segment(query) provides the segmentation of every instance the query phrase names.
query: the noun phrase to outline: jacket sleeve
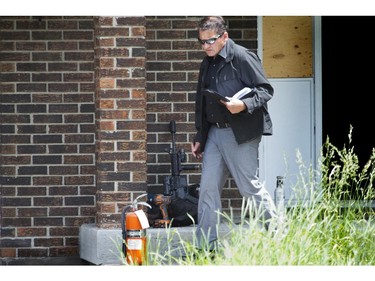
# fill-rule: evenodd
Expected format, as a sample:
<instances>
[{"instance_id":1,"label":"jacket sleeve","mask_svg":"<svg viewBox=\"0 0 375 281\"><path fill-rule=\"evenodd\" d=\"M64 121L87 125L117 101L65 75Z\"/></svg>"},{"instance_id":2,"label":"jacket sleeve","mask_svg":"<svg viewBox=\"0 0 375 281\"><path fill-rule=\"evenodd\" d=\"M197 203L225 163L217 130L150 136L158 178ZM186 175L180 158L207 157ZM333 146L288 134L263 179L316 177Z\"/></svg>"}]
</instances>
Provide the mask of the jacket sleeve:
<instances>
[{"instance_id":1,"label":"jacket sleeve","mask_svg":"<svg viewBox=\"0 0 375 281\"><path fill-rule=\"evenodd\" d=\"M202 65L201 65L199 74L198 78L198 82L196 91L195 104L195 127L197 131L197 132L194 138L194 142L202 142L202 128L203 104L203 98L201 92L202 83L201 79L202 75Z\"/></svg>"},{"instance_id":2,"label":"jacket sleeve","mask_svg":"<svg viewBox=\"0 0 375 281\"><path fill-rule=\"evenodd\" d=\"M239 61L242 62L238 64L240 67L241 79L244 84L254 89L254 95L248 98L242 100L247 107L247 111L251 113L255 110L265 106L268 101L273 97L274 90L266 77L264 72L263 67L259 58L255 53L246 50L246 51L239 52Z\"/></svg>"},{"instance_id":3,"label":"jacket sleeve","mask_svg":"<svg viewBox=\"0 0 375 281\"><path fill-rule=\"evenodd\" d=\"M195 136L194 138L194 142L202 142L202 132L201 128L202 120L202 100L201 93L199 89L197 89L195 107L195 127L197 131Z\"/></svg>"},{"instance_id":4,"label":"jacket sleeve","mask_svg":"<svg viewBox=\"0 0 375 281\"><path fill-rule=\"evenodd\" d=\"M195 136L194 138L194 142L198 142L201 144L200 148L201 152L203 152L205 147L206 142L209 128L209 124L205 116L205 100L202 94L202 75L204 75L205 71L204 63L201 64L199 75L197 89L196 93L195 108L195 126L197 131Z\"/></svg>"}]
</instances>

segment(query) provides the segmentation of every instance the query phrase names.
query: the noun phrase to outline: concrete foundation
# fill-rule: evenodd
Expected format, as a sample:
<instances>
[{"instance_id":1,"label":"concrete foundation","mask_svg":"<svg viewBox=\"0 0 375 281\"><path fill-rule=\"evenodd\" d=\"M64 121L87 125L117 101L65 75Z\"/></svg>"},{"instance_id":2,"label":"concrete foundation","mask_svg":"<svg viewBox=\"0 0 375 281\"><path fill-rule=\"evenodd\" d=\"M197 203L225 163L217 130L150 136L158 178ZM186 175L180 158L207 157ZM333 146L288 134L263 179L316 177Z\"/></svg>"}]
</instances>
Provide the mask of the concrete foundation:
<instances>
[{"instance_id":1,"label":"concrete foundation","mask_svg":"<svg viewBox=\"0 0 375 281\"><path fill-rule=\"evenodd\" d=\"M103 229L99 228L94 224L85 224L80 227L79 239L80 251L80 258L95 265L121 265L122 263L121 253L122 249L122 233L121 229ZM151 255L148 259L152 259L152 253L156 252L162 256L166 251L170 255L175 257L184 255L184 250L181 245L181 241L187 241L193 243L195 236L196 226L188 226L186 227L160 228L149 228L146 230L147 238L149 242L148 251ZM229 227L223 223L220 227L220 233L224 234L229 231Z\"/></svg>"},{"instance_id":2,"label":"concrete foundation","mask_svg":"<svg viewBox=\"0 0 375 281\"><path fill-rule=\"evenodd\" d=\"M98 228L95 224L84 224L80 227L79 238L79 250L81 259L85 260L89 262L97 265L108 264L121 264L121 248L122 242L121 233L121 229L102 229Z\"/></svg>"}]
</instances>

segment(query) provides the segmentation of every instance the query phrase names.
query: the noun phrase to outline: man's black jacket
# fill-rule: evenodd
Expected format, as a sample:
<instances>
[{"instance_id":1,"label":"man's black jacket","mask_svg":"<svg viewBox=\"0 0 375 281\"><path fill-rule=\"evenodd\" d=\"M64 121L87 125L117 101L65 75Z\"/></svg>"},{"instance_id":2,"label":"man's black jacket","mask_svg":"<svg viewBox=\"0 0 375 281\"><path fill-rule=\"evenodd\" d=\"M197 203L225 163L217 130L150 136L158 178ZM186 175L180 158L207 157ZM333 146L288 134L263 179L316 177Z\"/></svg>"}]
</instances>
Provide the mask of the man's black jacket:
<instances>
[{"instance_id":1,"label":"man's black jacket","mask_svg":"<svg viewBox=\"0 0 375 281\"><path fill-rule=\"evenodd\" d=\"M220 94L230 97L240 90L245 87L249 87L253 89L251 96L241 100L246 104L247 110L236 114L232 114L226 109L227 117L236 139L239 144L249 141L263 135L272 135L272 122L267 107L267 103L273 96L274 90L265 76L262 65L258 56L254 53L228 39L226 46L227 55L218 68L216 78L217 90ZM211 124L206 120L205 107L205 99L202 93L202 85L204 85L209 64L209 62L206 56L201 63L198 81L195 109L195 124L197 131L194 141L202 143L200 149L203 153L209 129Z\"/></svg>"}]
</instances>

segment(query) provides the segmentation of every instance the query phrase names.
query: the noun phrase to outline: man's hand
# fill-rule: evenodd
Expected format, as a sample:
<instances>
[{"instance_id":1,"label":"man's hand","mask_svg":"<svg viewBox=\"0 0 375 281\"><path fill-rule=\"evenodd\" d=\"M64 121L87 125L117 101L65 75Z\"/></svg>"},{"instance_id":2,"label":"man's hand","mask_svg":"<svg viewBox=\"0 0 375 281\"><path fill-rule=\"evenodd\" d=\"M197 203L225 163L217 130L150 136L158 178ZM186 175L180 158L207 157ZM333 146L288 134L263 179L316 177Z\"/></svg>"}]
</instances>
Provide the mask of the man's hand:
<instances>
[{"instance_id":1,"label":"man's hand","mask_svg":"<svg viewBox=\"0 0 375 281\"><path fill-rule=\"evenodd\" d=\"M195 158L200 159L202 159L202 155L203 156L200 150L200 143L198 142L194 142L196 143L191 143L191 148L192 154Z\"/></svg>"},{"instance_id":2,"label":"man's hand","mask_svg":"<svg viewBox=\"0 0 375 281\"><path fill-rule=\"evenodd\" d=\"M247 108L244 102L238 99L234 99L229 97L226 97L230 100L229 102L221 101L222 104L226 106L226 107L232 114L236 114L241 112L247 109Z\"/></svg>"}]
</instances>

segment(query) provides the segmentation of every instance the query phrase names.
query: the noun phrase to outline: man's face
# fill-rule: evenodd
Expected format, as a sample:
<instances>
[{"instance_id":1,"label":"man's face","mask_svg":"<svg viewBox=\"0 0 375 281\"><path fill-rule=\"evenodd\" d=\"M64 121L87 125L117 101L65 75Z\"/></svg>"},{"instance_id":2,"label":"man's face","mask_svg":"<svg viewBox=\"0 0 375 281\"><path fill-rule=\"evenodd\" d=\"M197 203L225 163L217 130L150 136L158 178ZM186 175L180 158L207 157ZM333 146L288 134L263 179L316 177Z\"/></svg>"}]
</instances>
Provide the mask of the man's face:
<instances>
[{"instance_id":1,"label":"man's face","mask_svg":"<svg viewBox=\"0 0 375 281\"><path fill-rule=\"evenodd\" d=\"M206 31L199 30L199 39L202 45L202 49L204 50L207 55L207 56L214 57L218 54L225 44L228 38L228 33L226 32L222 33L224 34L219 34L214 30L204 30ZM211 39L213 40L208 40ZM208 44L211 43L213 44Z\"/></svg>"}]
</instances>

